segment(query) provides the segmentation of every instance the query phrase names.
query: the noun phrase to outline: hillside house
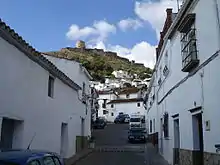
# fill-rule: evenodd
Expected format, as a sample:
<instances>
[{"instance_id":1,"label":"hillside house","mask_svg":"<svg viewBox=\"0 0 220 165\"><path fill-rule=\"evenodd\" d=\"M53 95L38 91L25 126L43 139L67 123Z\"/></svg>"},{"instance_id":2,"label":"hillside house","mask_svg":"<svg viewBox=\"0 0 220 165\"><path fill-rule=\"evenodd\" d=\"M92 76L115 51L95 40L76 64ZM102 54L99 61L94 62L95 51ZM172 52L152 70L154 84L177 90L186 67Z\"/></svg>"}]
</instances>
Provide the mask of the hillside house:
<instances>
[{"instance_id":1,"label":"hillside house","mask_svg":"<svg viewBox=\"0 0 220 165\"><path fill-rule=\"evenodd\" d=\"M160 43L157 49L157 61L148 91L146 108L147 112L148 128L155 146L158 146L159 151L170 164L193 165L198 165L219 164L220 158L218 146L220 143L219 135L220 136L219 128L220 122L219 117L220 113L219 108L220 104L219 102L220 92L219 88L220 78L219 79L220 59L219 53L220 49L220 29L219 10L220 0L185 0L178 13L174 15L171 9L167 9L167 18L161 36Z\"/></svg>"},{"instance_id":2,"label":"hillside house","mask_svg":"<svg viewBox=\"0 0 220 165\"><path fill-rule=\"evenodd\" d=\"M0 72L1 76L0 85L0 91L1 95L0 100L0 127L1 131L0 138L0 147L6 149L17 148L26 149L33 138L30 149L34 149L47 150L59 153L64 157L67 158L76 153L80 149L77 141L77 137L87 136L89 131L86 119L90 117L89 116L84 107L82 110L82 103L78 98L78 91L82 89L76 82L64 73L27 43L12 29L0 20L0 53L1 57L0 64L1 67ZM85 143L81 143L80 146L81 146Z\"/></svg>"},{"instance_id":3,"label":"hillside house","mask_svg":"<svg viewBox=\"0 0 220 165\"><path fill-rule=\"evenodd\" d=\"M142 115L143 115L145 114L145 110L143 104L143 91L137 88L132 87L130 88L117 89L113 92L112 90L107 92L99 92L99 103L100 107L98 115L104 117L110 122L113 122L114 120L120 112L131 115L136 113Z\"/></svg>"}]
</instances>

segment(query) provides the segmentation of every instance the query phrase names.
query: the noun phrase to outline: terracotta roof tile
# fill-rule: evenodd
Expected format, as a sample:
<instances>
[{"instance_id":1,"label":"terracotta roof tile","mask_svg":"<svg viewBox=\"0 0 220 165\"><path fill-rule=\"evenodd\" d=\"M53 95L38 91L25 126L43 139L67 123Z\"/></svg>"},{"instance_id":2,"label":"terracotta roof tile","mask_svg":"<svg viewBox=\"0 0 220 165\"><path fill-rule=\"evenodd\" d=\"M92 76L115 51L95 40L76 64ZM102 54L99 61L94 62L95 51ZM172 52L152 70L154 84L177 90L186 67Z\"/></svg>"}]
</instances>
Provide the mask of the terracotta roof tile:
<instances>
[{"instance_id":1,"label":"terracotta roof tile","mask_svg":"<svg viewBox=\"0 0 220 165\"><path fill-rule=\"evenodd\" d=\"M139 89L135 87L130 87L128 88L123 88L118 91L119 96L121 94L129 94L136 93L141 89Z\"/></svg>"},{"instance_id":2,"label":"terracotta roof tile","mask_svg":"<svg viewBox=\"0 0 220 165\"><path fill-rule=\"evenodd\" d=\"M73 88L77 90L82 88L62 72L52 63L43 56L42 56L40 52L37 51L30 45L20 36L12 29L5 23L0 19L0 36L8 42L13 45L21 51L31 59L37 63L45 69L49 71L50 73L56 77L57 77L66 84Z\"/></svg>"},{"instance_id":3,"label":"terracotta roof tile","mask_svg":"<svg viewBox=\"0 0 220 165\"><path fill-rule=\"evenodd\" d=\"M142 102L143 100L143 98L134 98L130 99L122 99L112 100L106 104L110 104L123 103L136 102Z\"/></svg>"}]
</instances>

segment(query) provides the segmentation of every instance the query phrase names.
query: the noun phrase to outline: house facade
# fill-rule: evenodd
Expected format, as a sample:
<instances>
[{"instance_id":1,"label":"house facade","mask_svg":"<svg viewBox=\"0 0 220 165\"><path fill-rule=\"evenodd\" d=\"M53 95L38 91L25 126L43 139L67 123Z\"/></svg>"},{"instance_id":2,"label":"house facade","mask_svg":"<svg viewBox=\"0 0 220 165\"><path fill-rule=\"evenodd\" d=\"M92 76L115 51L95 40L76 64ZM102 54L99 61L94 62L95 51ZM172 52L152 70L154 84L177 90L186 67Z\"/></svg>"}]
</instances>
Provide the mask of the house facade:
<instances>
[{"instance_id":1,"label":"house facade","mask_svg":"<svg viewBox=\"0 0 220 165\"><path fill-rule=\"evenodd\" d=\"M118 115L121 111L122 112L129 115L136 114L145 115L145 109L143 103L143 91L140 89L133 87L131 88L124 88L116 90L113 92L112 90L99 92L99 113L98 113L100 117L105 117L107 121L112 122L114 122L114 120Z\"/></svg>"},{"instance_id":2,"label":"house facade","mask_svg":"<svg viewBox=\"0 0 220 165\"><path fill-rule=\"evenodd\" d=\"M28 44L12 29L0 20L0 43L1 67L0 72L1 76L0 85L0 91L1 95L0 100L0 127L1 131L0 138L1 140L0 147L6 149L17 148L26 149L30 144L30 149L34 149L47 150L59 153L63 157L68 158L80 150L77 140L77 136L85 136L89 134L87 127L86 119L89 117L84 108L82 110L82 103L78 98L78 91L82 89L78 84L60 70L53 64Z\"/></svg>"},{"instance_id":3,"label":"house facade","mask_svg":"<svg viewBox=\"0 0 220 165\"><path fill-rule=\"evenodd\" d=\"M87 117L85 120L86 126L85 131L85 136L91 136L91 118L96 111L98 102L97 97L98 99L98 95L95 89L90 86L90 82L92 79L91 75L88 72L81 64L75 61L57 57L51 56L44 54L45 57L58 67L58 68L72 79L74 79L76 83L80 86L82 90L79 90L78 93L78 99L83 103L79 109L86 113Z\"/></svg>"},{"instance_id":4,"label":"house facade","mask_svg":"<svg viewBox=\"0 0 220 165\"><path fill-rule=\"evenodd\" d=\"M220 59L219 55L220 45L220 29L219 10L220 0L214 0L209 1L205 0L185 0L177 14L172 13L171 9L167 9L167 18L162 32L160 41L157 50L157 60L153 75L150 83L146 99L147 119L148 130L152 141L166 160L171 164L194 165L218 164L220 157L218 151L220 142L219 138L220 133L218 127L220 124L218 117L220 115L219 108L219 99L220 93L218 89L218 85L220 81L218 74L220 67ZM209 12L204 13L204 9Z\"/></svg>"}]
</instances>

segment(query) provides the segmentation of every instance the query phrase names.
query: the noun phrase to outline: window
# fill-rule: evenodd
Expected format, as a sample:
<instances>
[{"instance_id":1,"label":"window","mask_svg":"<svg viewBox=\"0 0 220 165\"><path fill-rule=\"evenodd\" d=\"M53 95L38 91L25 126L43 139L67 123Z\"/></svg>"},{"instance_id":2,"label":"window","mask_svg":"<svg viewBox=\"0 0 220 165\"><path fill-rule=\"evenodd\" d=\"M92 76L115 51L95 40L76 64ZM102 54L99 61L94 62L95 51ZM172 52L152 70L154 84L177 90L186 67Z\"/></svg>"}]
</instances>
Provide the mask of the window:
<instances>
[{"instance_id":1,"label":"window","mask_svg":"<svg viewBox=\"0 0 220 165\"><path fill-rule=\"evenodd\" d=\"M111 108L114 108L114 104L111 104Z\"/></svg>"},{"instance_id":2,"label":"window","mask_svg":"<svg viewBox=\"0 0 220 165\"><path fill-rule=\"evenodd\" d=\"M43 159L43 164L46 165L55 165L53 160L52 157L48 157L50 156L46 157Z\"/></svg>"},{"instance_id":3,"label":"window","mask_svg":"<svg viewBox=\"0 0 220 165\"><path fill-rule=\"evenodd\" d=\"M82 94L85 95L85 82L83 82Z\"/></svg>"},{"instance_id":4,"label":"window","mask_svg":"<svg viewBox=\"0 0 220 165\"><path fill-rule=\"evenodd\" d=\"M130 122L140 122L142 120L139 118L130 118Z\"/></svg>"},{"instance_id":5,"label":"window","mask_svg":"<svg viewBox=\"0 0 220 165\"><path fill-rule=\"evenodd\" d=\"M108 114L108 111L107 110L103 110L103 114Z\"/></svg>"},{"instance_id":6,"label":"window","mask_svg":"<svg viewBox=\"0 0 220 165\"><path fill-rule=\"evenodd\" d=\"M126 94L126 98L129 98L131 96L128 94Z\"/></svg>"},{"instance_id":7,"label":"window","mask_svg":"<svg viewBox=\"0 0 220 165\"><path fill-rule=\"evenodd\" d=\"M53 157L53 159L55 163L55 165L61 165L60 161L57 157Z\"/></svg>"},{"instance_id":8,"label":"window","mask_svg":"<svg viewBox=\"0 0 220 165\"><path fill-rule=\"evenodd\" d=\"M150 133L152 133L152 120L150 120Z\"/></svg>"},{"instance_id":9,"label":"window","mask_svg":"<svg viewBox=\"0 0 220 165\"><path fill-rule=\"evenodd\" d=\"M200 63L199 62L197 55L197 47L196 38L195 19L195 14L189 14L184 18L183 23L185 25L181 25L179 30L181 34L181 45L182 63L182 71L185 72L189 72Z\"/></svg>"},{"instance_id":10,"label":"window","mask_svg":"<svg viewBox=\"0 0 220 165\"><path fill-rule=\"evenodd\" d=\"M140 103L137 103L137 107L140 107Z\"/></svg>"},{"instance_id":11,"label":"window","mask_svg":"<svg viewBox=\"0 0 220 165\"><path fill-rule=\"evenodd\" d=\"M114 113L112 111L111 116L114 116Z\"/></svg>"},{"instance_id":12,"label":"window","mask_svg":"<svg viewBox=\"0 0 220 165\"><path fill-rule=\"evenodd\" d=\"M52 98L53 98L54 94L54 78L51 76L49 76L48 85L48 96Z\"/></svg>"},{"instance_id":13,"label":"window","mask_svg":"<svg viewBox=\"0 0 220 165\"><path fill-rule=\"evenodd\" d=\"M106 108L106 105L107 99L103 99L104 103L103 101L102 108Z\"/></svg>"},{"instance_id":14,"label":"window","mask_svg":"<svg viewBox=\"0 0 220 165\"><path fill-rule=\"evenodd\" d=\"M29 162L28 165L40 165L40 162L37 160L33 160Z\"/></svg>"},{"instance_id":15,"label":"window","mask_svg":"<svg viewBox=\"0 0 220 165\"><path fill-rule=\"evenodd\" d=\"M153 131L156 132L155 127L155 119L153 119Z\"/></svg>"},{"instance_id":16,"label":"window","mask_svg":"<svg viewBox=\"0 0 220 165\"><path fill-rule=\"evenodd\" d=\"M164 132L164 137L167 138L169 137L169 124L168 126L169 118L168 113L165 113L164 116L164 125L163 123L164 130L163 128Z\"/></svg>"}]
</instances>

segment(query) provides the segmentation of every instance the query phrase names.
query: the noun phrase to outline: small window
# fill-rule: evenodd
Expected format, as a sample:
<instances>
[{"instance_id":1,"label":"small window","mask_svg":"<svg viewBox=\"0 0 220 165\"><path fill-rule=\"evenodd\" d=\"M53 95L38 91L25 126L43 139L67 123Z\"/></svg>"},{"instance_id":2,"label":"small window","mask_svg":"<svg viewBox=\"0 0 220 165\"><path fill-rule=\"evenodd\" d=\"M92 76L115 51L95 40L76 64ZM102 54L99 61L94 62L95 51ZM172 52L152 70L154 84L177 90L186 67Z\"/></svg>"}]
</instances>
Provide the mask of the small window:
<instances>
[{"instance_id":1,"label":"small window","mask_svg":"<svg viewBox=\"0 0 220 165\"><path fill-rule=\"evenodd\" d=\"M85 82L83 82L82 94L85 95Z\"/></svg>"},{"instance_id":2,"label":"small window","mask_svg":"<svg viewBox=\"0 0 220 165\"><path fill-rule=\"evenodd\" d=\"M49 157L45 157L43 160L43 164L46 165L55 165L54 161L53 161L52 157L48 156Z\"/></svg>"},{"instance_id":3,"label":"small window","mask_svg":"<svg viewBox=\"0 0 220 165\"><path fill-rule=\"evenodd\" d=\"M128 94L126 94L126 98L129 98L131 96Z\"/></svg>"},{"instance_id":4,"label":"small window","mask_svg":"<svg viewBox=\"0 0 220 165\"><path fill-rule=\"evenodd\" d=\"M114 113L112 111L111 116L114 116Z\"/></svg>"},{"instance_id":5,"label":"small window","mask_svg":"<svg viewBox=\"0 0 220 165\"><path fill-rule=\"evenodd\" d=\"M152 120L150 120L150 133L152 133Z\"/></svg>"},{"instance_id":6,"label":"small window","mask_svg":"<svg viewBox=\"0 0 220 165\"><path fill-rule=\"evenodd\" d=\"M140 107L140 103L137 103L137 107Z\"/></svg>"},{"instance_id":7,"label":"small window","mask_svg":"<svg viewBox=\"0 0 220 165\"><path fill-rule=\"evenodd\" d=\"M107 110L103 110L103 114L108 114L108 111Z\"/></svg>"},{"instance_id":8,"label":"small window","mask_svg":"<svg viewBox=\"0 0 220 165\"><path fill-rule=\"evenodd\" d=\"M114 108L114 104L111 104L111 108Z\"/></svg>"},{"instance_id":9,"label":"small window","mask_svg":"<svg viewBox=\"0 0 220 165\"><path fill-rule=\"evenodd\" d=\"M51 76L49 76L48 85L48 96L52 98L54 97L54 78Z\"/></svg>"}]
</instances>

